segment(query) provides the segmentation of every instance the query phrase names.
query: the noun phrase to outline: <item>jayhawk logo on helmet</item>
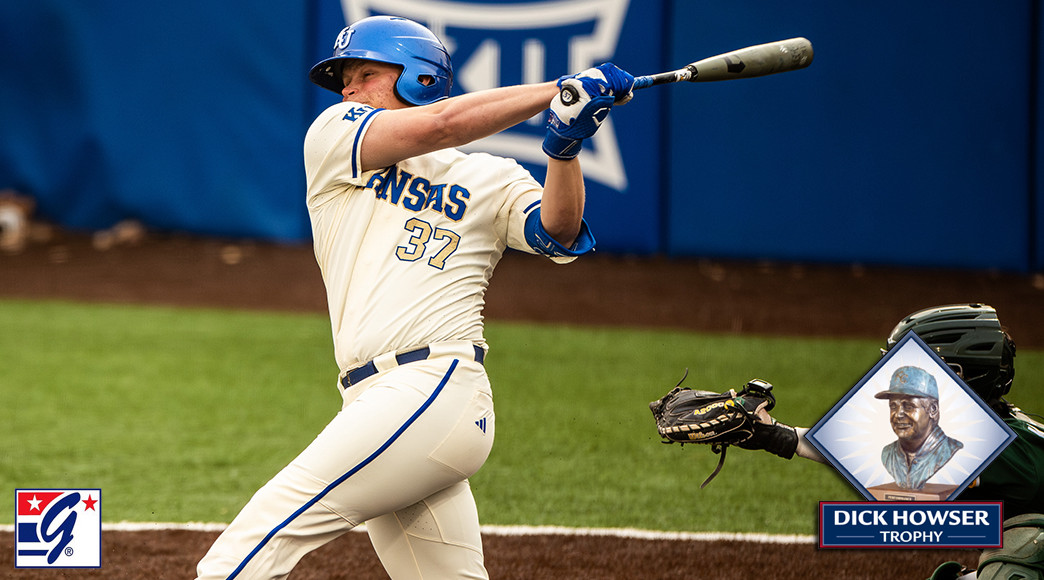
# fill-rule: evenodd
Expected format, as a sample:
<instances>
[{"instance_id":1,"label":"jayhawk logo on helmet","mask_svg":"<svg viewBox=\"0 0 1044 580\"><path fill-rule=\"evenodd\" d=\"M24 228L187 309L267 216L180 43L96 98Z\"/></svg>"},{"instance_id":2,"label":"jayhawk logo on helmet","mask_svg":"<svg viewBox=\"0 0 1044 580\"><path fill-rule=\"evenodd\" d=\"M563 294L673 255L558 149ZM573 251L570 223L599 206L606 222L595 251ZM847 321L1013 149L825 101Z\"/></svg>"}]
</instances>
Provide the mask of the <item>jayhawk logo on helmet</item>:
<instances>
[{"instance_id":1,"label":"jayhawk logo on helmet","mask_svg":"<svg viewBox=\"0 0 1044 580\"><path fill-rule=\"evenodd\" d=\"M355 30L351 27L345 27L339 34L335 41L334 48L335 54L336 51L346 49Z\"/></svg>"}]
</instances>

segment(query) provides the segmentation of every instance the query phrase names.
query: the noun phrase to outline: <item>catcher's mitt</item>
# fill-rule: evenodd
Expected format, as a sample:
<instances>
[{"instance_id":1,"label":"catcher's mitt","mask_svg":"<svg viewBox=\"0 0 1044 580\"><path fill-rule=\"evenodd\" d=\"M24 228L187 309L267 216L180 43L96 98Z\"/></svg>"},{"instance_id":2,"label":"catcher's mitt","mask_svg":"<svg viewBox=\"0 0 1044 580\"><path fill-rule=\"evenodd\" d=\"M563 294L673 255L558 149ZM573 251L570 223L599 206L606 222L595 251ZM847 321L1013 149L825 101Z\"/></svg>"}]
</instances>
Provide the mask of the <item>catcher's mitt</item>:
<instances>
[{"instance_id":1,"label":"catcher's mitt","mask_svg":"<svg viewBox=\"0 0 1044 580\"><path fill-rule=\"evenodd\" d=\"M714 452L722 455L714 472L702 483L701 488L717 475L724 463L726 450L729 445L739 444L751 438L754 434L757 413L761 410L770 411L775 405L775 398L771 393L772 385L759 379L752 379L738 393L733 389L723 393L691 389L677 385L663 397L649 404L660 435L665 443L698 443L711 445Z\"/></svg>"}]
</instances>

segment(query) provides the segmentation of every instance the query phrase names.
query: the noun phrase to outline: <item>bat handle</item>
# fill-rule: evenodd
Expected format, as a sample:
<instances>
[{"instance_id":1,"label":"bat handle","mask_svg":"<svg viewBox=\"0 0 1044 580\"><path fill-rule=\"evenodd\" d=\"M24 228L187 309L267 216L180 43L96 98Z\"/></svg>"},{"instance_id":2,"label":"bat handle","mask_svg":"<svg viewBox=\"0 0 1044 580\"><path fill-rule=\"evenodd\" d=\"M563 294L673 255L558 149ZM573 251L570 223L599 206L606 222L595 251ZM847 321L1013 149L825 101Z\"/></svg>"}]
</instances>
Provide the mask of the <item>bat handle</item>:
<instances>
[{"instance_id":1,"label":"bat handle","mask_svg":"<svg viewBox=\"0 0 1044 580\"><path fill-rule=\"evenodd\" d=\"M698 73L697 68L691 65L687 66L677 70L656 74L636 77L632 90L642 89L658 85L684 81L691 81L695 79Z\"/></svg>"},{"instance_id":2,"label":"bat handle","mask_svg":"<svg viewBox=\"0 0 1044 580\"><path fill-rule=\"evenodd\" d=\"M690 64L680 69L651 75L637 76L631 90L637 90L659 85L684 81L692 81L697 78L698 72L696 67ZM579 95L573 87L563 86L560 92L560 99L562 103L568 106L579 99Z\"/></svg>"},{"instance_id":3,"label":"bat handle","mask_svg":"<svg viewBox=\"0 0 1044 580\"><path fill-rule=\"evenodd\" d=\"M632 90L635 90L647 88L654 85L654 80L652 75L647 75L645 76L641 76L635 77L634 86L633 84Z\"/></svg>"}]
</instances>

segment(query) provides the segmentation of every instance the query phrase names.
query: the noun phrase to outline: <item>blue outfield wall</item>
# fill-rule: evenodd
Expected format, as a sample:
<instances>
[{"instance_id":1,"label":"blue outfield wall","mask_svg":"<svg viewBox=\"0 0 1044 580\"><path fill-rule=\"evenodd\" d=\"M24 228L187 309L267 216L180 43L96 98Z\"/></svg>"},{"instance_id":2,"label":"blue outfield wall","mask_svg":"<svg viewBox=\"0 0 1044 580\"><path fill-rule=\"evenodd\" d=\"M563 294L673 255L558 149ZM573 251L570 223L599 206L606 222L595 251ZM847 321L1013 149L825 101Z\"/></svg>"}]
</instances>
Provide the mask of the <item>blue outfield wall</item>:
<instances>
[{"instance_id":1,"label":"blue outfield wall","mask_svg":"<svg viewBox=\"0 0 1044 580\"><path fill-rule=\"evenodd\" d=\"M1033 81L1030 86L1032 106L1030 128L1034 135L1031 151L1031 173L1030 210L1026 213L1032 217L1030 243L1032 250L1032 258L1030 262L1030 269L1044 272L1044 9L1039 1L1031 4L1035 14L1031 51L1036 57Z\"/></svg>"},{"instance_id":2,"label":"blue outfield wall","mask_svg":"<svg viewBox=\"0 0 1044 580\"><path fill-rule=\"evenodd\" d=\"M816 56L810 69L784 75L673 90L670 117L687 112L700 118L699 131L692 136L687 127L671 125L671 203L668 246L671 253L836 262L888 263L1023 270L1041 264L1030 243L1035 217L1028 211L1031 192L1031 87L1034 47L1031 0L987 5L965 1L934 5L904 2L844 3L816 0L793 5L737 0L727 3L675 3L691 12L691 19L676 19L671 59L677 61L768 40L804 35L813 41ZM688 35L689 22L715 22Z\"/></svg>"},{"instance_id":3,"label":"blue outfield wall","mask_svg":"<svg viewBox=\"0 0 1044 580\"><path fill-rule=\"evenodd\" d=\"M39 216L76 229L98 229L133 216L155 229L302 242L311 238L304 203L302 139L313 116L339 98L308 83L308 66L329 53L334 37L347 21L373 14L398 13L427 23L448 42L457 72L455 93L520 82L550 79L609 59L636 74L664 71L719 52L794 36L807 36L815 44L815 62L805 71L734 82L675 85L642 90L586 145L583 160L588 179L588 215L602 252L1005 269L1016 271L1044 270L1044 201L1041 105L1041 11L1038 0L1016 0L988 6L961 0L940 8L885 1L865 6L815 0L780 7L751 0L692 2L684 0L556 0L521 2L494 0L309 0L302 2L183 2L176 5L119 1L40 0L0 3L0 188L13 187L36 196ZM534 121L471 147L513 157L543 179L542 126Z\"/></svg>"},{"instance_id":4,"label":"blue outfield wall","mask_svg":"<svg viewBox=\"0 0 1044 580\"><path fill-rule=\"evenodd\" d=\"M194 0L171 3L117 1L35 0L0 4L0 188L13 187L37 198L39 216L76 229L104 229L125 218L139 218L152 228L213 234L299 240L310 235L301 193L304 185L301 142L309 109L299 74L308 61L304 40L307 30L306 4L294 2L229 3Z\"/></svg>"}]
</instances>

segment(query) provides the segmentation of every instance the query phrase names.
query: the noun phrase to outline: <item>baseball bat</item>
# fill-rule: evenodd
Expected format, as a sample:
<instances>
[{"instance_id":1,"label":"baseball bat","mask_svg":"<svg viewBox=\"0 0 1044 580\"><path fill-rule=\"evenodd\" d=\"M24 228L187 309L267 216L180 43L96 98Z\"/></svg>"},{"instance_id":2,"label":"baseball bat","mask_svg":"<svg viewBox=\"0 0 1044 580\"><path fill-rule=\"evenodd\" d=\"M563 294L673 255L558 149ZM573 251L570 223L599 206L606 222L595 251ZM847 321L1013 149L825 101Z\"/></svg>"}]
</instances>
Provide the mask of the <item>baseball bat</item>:
<instances>
[{"instance_id":1,"label":"baseball bat","mask_svg":"<svg viewBox=\"0 0 1044 580\"><path fill-rule=\"evenodd\" d=\"M802 69L810 65L813 59L813 49L810 41L802 37L797 37L744 48L703 59L689 64L677 70L650 75L636 77L633 89L642 89L652 86L683 81L692 82L708 82L757 77Z\"/></svg>"}]
</instances>

